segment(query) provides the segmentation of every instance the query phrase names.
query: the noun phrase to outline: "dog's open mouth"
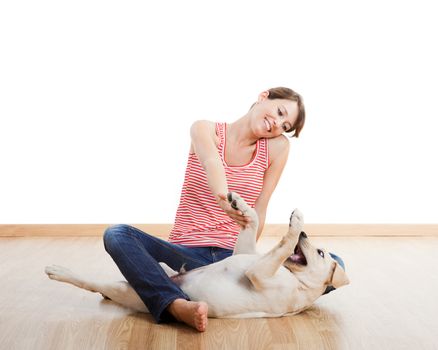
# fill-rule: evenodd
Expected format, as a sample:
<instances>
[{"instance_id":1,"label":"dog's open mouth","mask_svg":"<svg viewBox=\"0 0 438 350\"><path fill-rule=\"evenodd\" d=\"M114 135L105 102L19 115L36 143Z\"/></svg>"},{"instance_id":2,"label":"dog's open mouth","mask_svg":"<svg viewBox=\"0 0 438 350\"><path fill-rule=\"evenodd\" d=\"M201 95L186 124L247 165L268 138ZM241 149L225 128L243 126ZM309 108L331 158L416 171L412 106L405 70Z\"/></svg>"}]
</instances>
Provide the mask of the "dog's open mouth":
<instances>
[{"instance_id":1,"label":"dog's open mouth","mask_svg":"<svg viewBox=\"0 0 438 350\"><path fill-rule=\"evenodd\" d=\"M307 265L307 261L305 256L300 247L299 242L294 249L294 254L287 259L294 263L299 265L303 265L303 266Z\"/></svg>"}]
</instances>

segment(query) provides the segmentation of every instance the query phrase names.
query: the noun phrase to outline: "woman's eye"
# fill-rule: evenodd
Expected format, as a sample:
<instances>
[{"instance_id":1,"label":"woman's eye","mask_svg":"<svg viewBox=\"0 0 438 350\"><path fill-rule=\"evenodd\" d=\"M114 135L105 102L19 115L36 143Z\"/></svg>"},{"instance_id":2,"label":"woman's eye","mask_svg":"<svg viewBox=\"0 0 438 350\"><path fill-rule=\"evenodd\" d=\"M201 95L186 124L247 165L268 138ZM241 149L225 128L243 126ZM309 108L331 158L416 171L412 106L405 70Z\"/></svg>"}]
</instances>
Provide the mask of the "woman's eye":
<instances>
[{"instance_id":1,"label":"woman's eye","mask_svg":"<svg viewBox=\"0 0 438 350\"><path fill-rule=\"evenodd\" d=\"M283 116L283 114L280 109L279 107L278 110L277 108L278 114L279 116Z\"/></svg>"},{"instance_id":2,"label":"woman's eye","mask_svg":"<svg viewBox=\"0 0 438 350\"><path fill-rule=\"evenodd\" d=\"M324 258L324 252L321 250L319 249L317 250L319 255L323 258Z\"/></svg>"}]
</instances>

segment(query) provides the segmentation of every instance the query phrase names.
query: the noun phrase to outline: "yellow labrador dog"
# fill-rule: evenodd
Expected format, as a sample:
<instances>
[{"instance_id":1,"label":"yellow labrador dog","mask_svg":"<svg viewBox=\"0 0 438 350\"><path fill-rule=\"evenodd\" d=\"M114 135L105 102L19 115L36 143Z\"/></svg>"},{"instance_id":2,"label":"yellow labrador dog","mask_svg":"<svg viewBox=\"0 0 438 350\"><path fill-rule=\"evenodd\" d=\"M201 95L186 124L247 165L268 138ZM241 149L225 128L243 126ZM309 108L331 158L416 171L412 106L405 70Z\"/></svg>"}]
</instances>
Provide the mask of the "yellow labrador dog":
<instances>
[{"instance_id":1,"label":"yellow labrador dog","mask_svg":"<svg viewBox=\"0 0 438 350\"><path fill-rule=\"evenodd\" d=\"M337 288L349 283L348 277L343 269L330 255L327 251L313 247L303 229L303 215L297 210L293 211L290 220L288 232L275 247L265 254L261 255L256 253L256 236L258 221L256 212L236 193L229 193L228 199L234 208L240 210L252 219L250 226L240 232L233 255L219 262L186 272L176 272L164 264L160 264L172 280L194 301L205 301L208 305L208 316L220 318L276 317L298 313L309 307L330 286ZM147 308L131 286L126 282L101 283L84 279L65 268L57 266L48 266L45 270L49 278L74 285L92 292L99 292L106 298L140 312L148 312Z\"/></svg>"}]
</instances>

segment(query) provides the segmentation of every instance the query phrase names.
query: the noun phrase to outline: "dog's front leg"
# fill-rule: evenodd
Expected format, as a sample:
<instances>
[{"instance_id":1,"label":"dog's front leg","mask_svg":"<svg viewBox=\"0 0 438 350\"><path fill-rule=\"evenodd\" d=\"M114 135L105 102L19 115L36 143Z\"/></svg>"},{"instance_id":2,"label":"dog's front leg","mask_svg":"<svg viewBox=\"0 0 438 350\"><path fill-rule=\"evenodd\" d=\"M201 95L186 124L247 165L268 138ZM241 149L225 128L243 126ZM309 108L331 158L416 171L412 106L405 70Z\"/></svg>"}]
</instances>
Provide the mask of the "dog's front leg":
<instances>
[{"instance_id":1,"label":"dog's front leg","mask_svg":"<svg viewBox=\"0 0 438 350\"><path fill-rule=\"evenodd\" d=\"M289 228L287 233L278 244L267 253L262 256L259 260L246 271L246 275L252 283L256 289L263 289L265 283L269 282L269 278L273 276L288 257L293 254L296 245L297 245L300 234L303 228L303 215L296 209L292 214L290 220Z\"/></svg>"},{"instance_id":2,"label":"dog's front leg","mask_svg":"<svg viewBox=\"0 0 438 350\"><path fill-rule=\"evenodd\" d=\"M256 239L258 227L258 217L256 211L252 208L237 194L233 192L229 192L227 196L228 200L233 208L242 212L246 216L250 217L251 220L247 227L241 229L236 243L234 248L233 255L240 254L252 254L256 253Z\"/></svg>"}]
</instances>

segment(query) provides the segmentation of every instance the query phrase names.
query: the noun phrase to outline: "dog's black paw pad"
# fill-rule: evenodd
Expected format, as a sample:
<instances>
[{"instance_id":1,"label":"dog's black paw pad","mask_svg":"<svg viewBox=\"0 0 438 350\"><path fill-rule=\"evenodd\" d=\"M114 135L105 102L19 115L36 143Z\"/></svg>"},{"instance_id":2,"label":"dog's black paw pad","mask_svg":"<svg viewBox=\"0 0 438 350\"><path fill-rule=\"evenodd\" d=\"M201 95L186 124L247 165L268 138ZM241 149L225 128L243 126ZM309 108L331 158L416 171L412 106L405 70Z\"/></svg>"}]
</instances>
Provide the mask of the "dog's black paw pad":
<instances>
[{"instance_id":1,"label":"dog's black paw pad","mask_svg":"<svg viewBox=\"0 0 438 350\"><path fill-rule=\"evenodd\" d=\"M231 207L236 210L238 210L237 204L236 200L233 200L231 203Z\"/></svg>"}]
</instances>

